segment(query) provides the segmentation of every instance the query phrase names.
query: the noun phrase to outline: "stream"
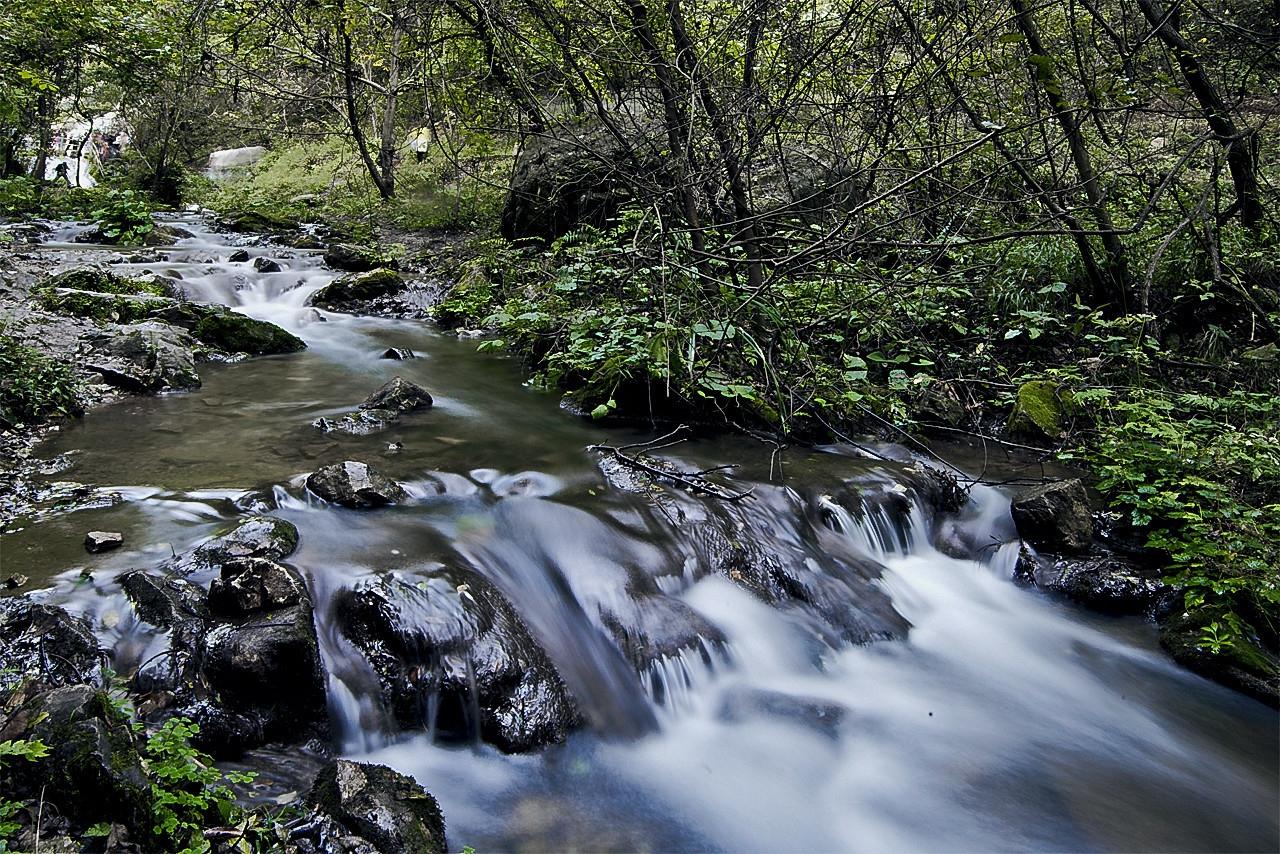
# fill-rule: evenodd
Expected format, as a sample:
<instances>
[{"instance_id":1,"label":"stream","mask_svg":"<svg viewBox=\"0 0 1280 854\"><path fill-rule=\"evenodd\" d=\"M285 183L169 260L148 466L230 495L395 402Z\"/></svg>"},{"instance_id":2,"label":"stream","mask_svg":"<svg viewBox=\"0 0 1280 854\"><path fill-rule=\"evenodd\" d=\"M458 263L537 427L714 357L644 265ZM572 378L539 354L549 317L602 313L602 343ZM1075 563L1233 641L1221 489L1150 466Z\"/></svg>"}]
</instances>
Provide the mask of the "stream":
<instances>
[{"instance_id":1,"label":"stream","mask_svg":"<svg viewBox=\"0 0 1280 854\"><path fill-rule=\"evenodd\" d=\"M687 469L735 465L721 482L753 495L733 504L672 489L619 489L589 446L649 441L654 433L601 427L562 410L555 396L526 386L514 361L419 322L356 317L305 307L306 297L334 278L316 252L247 246L281 260L278 274L227 261L235 241L190 216L177 223L195 234L150 263L117 265L118 272L178 273L190 300L222 303L290 330L309 344L305 352L202 367L199 391L128 399L90 412L47 442L41 453L70 461L56 477L94 485L98 499L5 536L5 562L21 560L44 598L91 617L105 646L119 651L153 643L112 578L126 569L155 567L248 512L270 512L296 525L301 544L288 561L307 578L329 682L329 714L340 751L411 774L441 801L452 850L851 851L1275 851L1280 844L1277 712L1178 667L1158 649L1154 627L1140 620L1091 615L1011 581L1018 546L1003 491L977 484L949 534L973 547L960 559L939 551L937 521L914 487L913 457L903 448L876 445L878 458L845 444L783 453L742 437L698 438L661 452ZM501 590L559 672L586 721L565 743L510 755L478 740L474 713L447 716L427 702L420 728L394 727L370 687L369 666L332 626L335 594L385 575L429 588L449 566L464 566ZM369 512L324 505L301 485L308 471L342 460L363 460L406 486L410 500ZM323 434L310 422L348 411L395 374L428 388L436 405L369 436ZM713 523L803 584L805 595L770 604L712 565L706 532ZM83 553L85 530L122 531L126 547L98 557ZM677 638L639 658L619 639L666 633ZM398 362L379 357L388 347L409 348L418 358Z\"/></svg>"}]
</instances>

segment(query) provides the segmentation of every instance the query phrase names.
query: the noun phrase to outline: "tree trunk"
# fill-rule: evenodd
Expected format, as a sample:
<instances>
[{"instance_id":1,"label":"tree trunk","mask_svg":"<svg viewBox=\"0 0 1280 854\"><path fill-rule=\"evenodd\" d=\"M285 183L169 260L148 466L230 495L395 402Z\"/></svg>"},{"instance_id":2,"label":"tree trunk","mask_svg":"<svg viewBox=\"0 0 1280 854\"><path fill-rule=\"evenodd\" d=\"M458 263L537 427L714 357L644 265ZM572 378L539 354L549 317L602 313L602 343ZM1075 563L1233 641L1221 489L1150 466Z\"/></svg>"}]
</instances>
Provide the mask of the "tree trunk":
<instances>
[{"instance_id":1,"label":"tree trunk","mask_svg":"<svg viewBox=\"0 0 1280 854\"><path fill-rule=\"evenodd\" d=\"M1173 53L1188 87L1196 98L1208 124L1218 142L1225 148L1227 162L1236 193L1236 201L1227 212L1228 216L1238 212L1244 225L1255 229L1260 225L1263 213L1256 171L1259 142L1257 129L1239 128L1233 120L1228 109L1210 80L1194 51L1180 33L1173 13L1162 10L1155 0L1137 0L1138 5L1153 28L1154 33Z\"/></svg>"}]
</instances>

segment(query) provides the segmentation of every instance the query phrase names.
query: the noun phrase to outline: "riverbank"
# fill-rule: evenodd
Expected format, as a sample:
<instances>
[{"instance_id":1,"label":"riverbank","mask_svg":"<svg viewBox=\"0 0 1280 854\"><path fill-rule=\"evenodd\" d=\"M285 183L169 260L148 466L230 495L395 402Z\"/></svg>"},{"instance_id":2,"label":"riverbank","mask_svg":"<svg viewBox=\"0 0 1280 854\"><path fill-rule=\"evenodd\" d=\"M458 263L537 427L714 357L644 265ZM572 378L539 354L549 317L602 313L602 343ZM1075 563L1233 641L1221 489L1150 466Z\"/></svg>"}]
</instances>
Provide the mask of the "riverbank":
<instances>
[{"instance_id":1,"label":"riverbank","mask_svg":"<svg viewBox=\"0 0 1280 854\"><path fill-rule=\"evenodd\" d=\"M1035 567L1020 561L1007 498L979 483L960 500L903 449L873 439L816 450L709 433L638 460L660 472L710 472L709 488L751 501L727 501L646 472L599 447L650 441L654 433L569 416L550 395L522 388L514 363L421 323L359 317L365 306L346 301L342 313L313 304L347 273L326 268L324 254L222 234L159 260L126 261L119 269L173 267L193 298L227 303L306 340L307 350L245 362L208 361L198 367L201 392L147 397L101 409L63 431L45 450L70 453L71 476L118 493L123 500L65 515L65 525L32 528L6 544L53 568L38 599L88 629L151 727L175 713L200 723L195 748L223 757L283 739L285 752L314 753L313 771L334 750L415 771L471 840L503 848L524 837L540 848L582 839L662 839L672 847L730 846L734 835L713 824L726 805L713 799L689 822L672 813L663 831L607 794L623 780L659 799L657 779L683 779L679 755L723 762L689 747L700 726L737 746L726 755L773 744L792 757L815 737L852 751L876 726L895 731L895 766L929 768L907 745L970 738L959 721L933 732L907 725L892 695L937 709L964 696L981 718L999 714L972 669L1005 674L1014 662L993 652L1012 642L1037 679L1010 679L1044 704L1024 710L1032 722L1083 678L1106 684L1074 721L1059 721L1066 742L1089 745L1071 777L1081 781L1113 745L1091 742L1083 723L1101 714L1135 670L1168 703L1138 712L1166 722L1203 703L1255 726L1260 711L1167 666L1142 623L1077 624L1068 612L1007 582L1017 571L1051 585L1057 559ZM555 770L581 750L596 756L601 810L617 827L538 825L550 807L510 780L528 774L568 800L574 787ZM384 413L392 373L430 390L431 406ZM127 546L100 556L73 555L84 527L121 532ZM972 631L973 604L995 597L1002 641L990 646ZM1138 791L1163 816L1174 812L1151 793L1175 784L1153 769ZM406 290L418 276L386 249L355 247L332 258L372 255L396 261ZM828 846L845 837L815 816L809 837ZM6 644L22 643L31 622L6 617ZM514 820L501 830L476 819L477 803ZM869 680L887 693L883 707L848 688ZM1138 578L1139 611L1166 595ZM1089 662L1063 662L1059 643L1090 649ZM289 701L313 729L279 726ZM930 677L929 657L949 647L945 678ZM280 264L277 272L231 257L241 249ZM595 734L652 734L619 749ZM286 797L303 783L274 781L270 797ZM75 548L40 552L46 539L69 538ZM1250 835L1270 832L1245 806ZM779 671L803 679L802 691L778 682ZM1125 830L1102 819L1096 827L1123 839ZM1161 756L1181 739L1144 745ZM373 313L396 314L379 292ZM1017 703L997 689L997 706ZM1123 715L1108 725L1129 732ZM1022 751L1021 736L1002 749Z\"/></svg>"}]
</instances>

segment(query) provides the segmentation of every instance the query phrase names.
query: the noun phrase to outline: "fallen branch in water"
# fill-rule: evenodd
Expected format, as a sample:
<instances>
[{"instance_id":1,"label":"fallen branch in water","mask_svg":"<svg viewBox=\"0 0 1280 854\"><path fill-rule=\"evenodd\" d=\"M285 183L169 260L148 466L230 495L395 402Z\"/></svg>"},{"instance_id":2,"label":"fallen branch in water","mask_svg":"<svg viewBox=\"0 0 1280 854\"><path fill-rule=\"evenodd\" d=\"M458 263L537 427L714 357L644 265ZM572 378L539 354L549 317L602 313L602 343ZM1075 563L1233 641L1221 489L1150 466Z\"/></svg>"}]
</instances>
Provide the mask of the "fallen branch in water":
<instances>
[{"instance_id":1,"label":"fallen branch in water","mask_svg":"<svg viewBox=\"0 0 1280 854\"><path fill-rule=\"evenodd\" d=\"M643 472L656 479L664 479L697 493L725 501L736 502L747 498L753 493L750 489L743 492L730 491L709 480L706 475L736 467L731 464L717 466L697 471L680 471L667 461L655 460L652 464L641 460L644 455L685 442L684 438L672 439L687 429L686 425L680 425L670 432L647 442L618 447L607 445L590 445L587 450L602 452L626 466ZM638 454L627 454L634 449L642 449Z\"/></svg>"}]
</instances>

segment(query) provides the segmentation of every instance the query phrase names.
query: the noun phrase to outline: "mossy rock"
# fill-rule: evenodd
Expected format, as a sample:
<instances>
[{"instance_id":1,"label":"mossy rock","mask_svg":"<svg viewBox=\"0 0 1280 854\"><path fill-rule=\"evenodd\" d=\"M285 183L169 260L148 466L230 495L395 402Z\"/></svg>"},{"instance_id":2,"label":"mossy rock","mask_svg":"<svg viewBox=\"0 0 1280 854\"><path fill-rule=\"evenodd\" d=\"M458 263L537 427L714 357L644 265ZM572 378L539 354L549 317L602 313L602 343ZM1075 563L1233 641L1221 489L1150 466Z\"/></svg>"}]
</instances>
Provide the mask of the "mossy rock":
<instances>
[{"instance_id":1,"label":"mossy rock","mask_svg":"<svg viewBox=\"0 0 1280 854\"><path fill-rule=\"evenodd\" d=\"M404 281L396 271L388 268L380 268L366 272L354 273L343 276L328 284L312 295L308 302L312 305L333 310L339 310L380 297L396 293L404 288Z\"/></svg>"},{"instance_id":2,"label":"mossy rock","mask_svg":"<svg viewBox=\"0 0 1280 854\"><path fill-rule=\"evenodd\" d=\"M154 276L142 277L123 277L106 270L90 267L82 267L68 270L47 277L41 284L44 289L68 289L94 292L101 294L130 295L150 295L164 297L170 297L174 295L172 288L162 280Z\"/></svg>"},{"instance_id":3,"label":"mossy rock","mask_svg":"<svg viewBox=\"0 0 1280 854\"><path fill-rule=\"evenodd\" d=\"M384 766L339 759L330 763L319 772L306 800L314 810L329 817L349 834L357 837L382 854L442 854L446 851L445 822L436 799L411 778Z\"/></svg>"},{"instance_id":4,"label":"mossy rock","mask_svg":"<svg viewBox=\"0 0 1280 854\"><path fill-rule=\"evenodd\" d=\"M218 219L218 225L228 231L239 233L271 233L296 230L300 226L297 221L287 216L255 210L241 210L229 212Z\"/></svg>"},{"instance_id":5,"label":"mossy rock","mask_svg":"<svg viewBox=\"0 0 1280 854\"><path fill-rule=\"evenodd\" d=\"M240 520L221 530L210 539L174 561L174 568L181 574L188 574L197 570L218 567L233 559L260 558L279 561L287 558L297 547L300 538L297 528L286 520L266 515L253 515Z\"/></svg>"},{"instance_id":6,"label":"mossy rock","mask_svg":"<svg viewBox=\"0 0 1280 854\"><path fill-rule=\"evenodd\" d=\"M1280 708L1280 658L1247 635L1239 636L1215 653L1201 639L1205 625L1211 621L1211 614L1176 612L1161 624L1160 645L1180 664L1201 675L1240 691L1274 707Z\"/></svg>"},{"instance_id":7,"label":"mossy rock","mask_svg":"<svg viewBox=\"0 0 1280 854\"><path fill-rule=\"evenodd\" d=\"M1077 411L1072 394L1055 382L1043 380L1032 380L1019 387L1015 404L1008 423L1008 429L1011 434L1042 438L1056 439L1063 436L1068 418Z\"/></svg>"},{"instance_id":8,"label":"mossy rock","mask_svg":"<svg viewBox=\"0 0 1280 854\"><path fill-rule=\"evenodd\" d=\"M36 295L41 306L48 310L59 314L90 319L103 323L112 322L126 324L151 319L155 311L164 309L175 301L165 297L135 294L121 294L63 288L41 288Z\"/></svg>"},{"instance_id":9,"label":"mossy rock","mask_svg":"<svg viewBox=\"0 0 1280 854\"><path fill-rule=\"evenodd\" d=\"M398 269L398 263L395 258L383 251L365 246L347 243L335 243L329 245L324 255L324 262L334 269L349 272L366 272L383 268L388 269Z\"/></svg>"},{"instance_id":10,"label":"mossy rock","mask_svg":"<svg viewBox=\"0 0 1280 854\"><path fill-rule=\"evenodd\" d=\"M255 355L264 355L296 352L305 349L306 345L301 339L279 326L224 309L225 310L205 313L192 328L193 335L204 344L228 352L240 352Z\"/></svg>"}]
</instances>

